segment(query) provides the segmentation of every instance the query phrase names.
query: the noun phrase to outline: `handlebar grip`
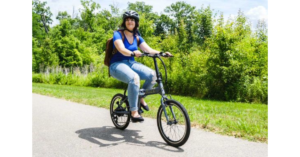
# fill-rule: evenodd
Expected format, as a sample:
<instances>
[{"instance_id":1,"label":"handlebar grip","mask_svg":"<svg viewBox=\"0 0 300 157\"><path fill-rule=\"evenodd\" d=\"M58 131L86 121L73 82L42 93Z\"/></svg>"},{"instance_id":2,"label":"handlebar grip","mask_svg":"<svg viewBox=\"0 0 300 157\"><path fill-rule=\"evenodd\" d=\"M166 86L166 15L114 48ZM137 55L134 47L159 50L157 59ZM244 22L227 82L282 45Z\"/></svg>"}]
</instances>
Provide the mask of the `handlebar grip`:
<instances>
[{"instance_id":1,"label":"handlebar grip","mask_svg":"<svg viewBox=\"0 0 300 157\"><path fill-rule=\"evenodd\" d=\"M167 55L166 53L160 52L160 55L163 57L175 57L172 55Z\"/></svg>"}]
</instances>

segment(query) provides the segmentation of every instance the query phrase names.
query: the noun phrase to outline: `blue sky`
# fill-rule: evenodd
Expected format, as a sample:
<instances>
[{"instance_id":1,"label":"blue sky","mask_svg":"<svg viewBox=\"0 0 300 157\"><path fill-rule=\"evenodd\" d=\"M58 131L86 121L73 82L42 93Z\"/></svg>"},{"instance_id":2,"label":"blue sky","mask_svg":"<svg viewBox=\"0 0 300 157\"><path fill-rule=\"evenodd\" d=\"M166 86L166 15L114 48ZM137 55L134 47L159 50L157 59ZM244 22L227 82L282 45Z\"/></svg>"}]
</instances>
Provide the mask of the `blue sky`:
<instances>
[{"instance_id":1,"label":"blue sky","mask_svg":"<svg viewBox=\"0 0 300 157\"><path fill-rule=\"evenodd\" d=\"M268 0L201 0L203 1L195 0L185 0L185 2L191 5L197 7L195 8L200 9L203 4L205 8L206 6L210 5L211 9L214 9L215 13L216 11L223 12L225 18L233 17L237 15L238 10L241 9L251 22L253 29L256 25L257 21L264 18L268 25ZM109 4L114 4L120 8L120 12L126 9L128 2L132 2L141 1L145 2L145 4L153 6L153 11L158 13L162 13L165 8L179 0L153 0L149 1L143 0L115 0L111 1L103 0L93 0L101 6L100 10L101 9L110 9ZM49 6L53 15L52 17L53 21L52 26L60 23L55 18L59 11L67 11L71 16L74 9L78 14L78 8L82 8L80 0L41 0L43 1L47 1L47 6Z\"/></svg>"}]
</instances>

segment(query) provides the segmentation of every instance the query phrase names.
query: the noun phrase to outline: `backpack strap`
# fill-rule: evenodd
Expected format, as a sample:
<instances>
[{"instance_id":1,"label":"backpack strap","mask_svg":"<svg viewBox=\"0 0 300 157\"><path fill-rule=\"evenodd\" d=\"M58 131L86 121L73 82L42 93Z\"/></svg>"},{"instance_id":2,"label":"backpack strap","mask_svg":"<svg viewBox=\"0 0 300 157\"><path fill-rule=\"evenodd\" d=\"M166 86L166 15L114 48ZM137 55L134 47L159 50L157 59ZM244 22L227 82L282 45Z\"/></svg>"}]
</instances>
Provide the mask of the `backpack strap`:
<instances>
[{"instance_id":1,"label":"backpack strap","mask_svg":"<svg viewBox=\"0 0 300 157\"><path fill-rule=\"evenodd\" d=\"M123 44L124 42L124 38L125 34L124 36L124 30L119 30L117 31L121 33Z\"/></svg>"},{"instance_id":2,"label":"backpack strap","mask_svg":"<svg viewBox=\"0 0 300 157\"><path fill-rule=\"evenodd\" d=\"M140 43L139 37L140 36L136 35L137 43L138 41L138 45L139 47Z\"/></svg>"}]
</instances>

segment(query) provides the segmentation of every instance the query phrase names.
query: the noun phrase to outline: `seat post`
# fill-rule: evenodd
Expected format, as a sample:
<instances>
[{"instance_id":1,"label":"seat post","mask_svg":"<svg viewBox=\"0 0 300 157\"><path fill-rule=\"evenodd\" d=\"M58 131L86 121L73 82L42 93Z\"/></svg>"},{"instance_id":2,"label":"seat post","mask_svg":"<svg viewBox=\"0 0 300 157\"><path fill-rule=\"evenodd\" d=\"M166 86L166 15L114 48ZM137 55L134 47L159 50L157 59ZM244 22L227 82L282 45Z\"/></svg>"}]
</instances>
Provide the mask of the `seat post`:
<instances>
[{"instance_id":1,"label":"seat post","mask_svg":"<svg viewBox=\"0 0 300 157\"><path fill-rule=\"evenodd\" d=\"M126 96L126 92L128 87L128 84L124 91L124 96Z\"/></svg>"}]
</instances>

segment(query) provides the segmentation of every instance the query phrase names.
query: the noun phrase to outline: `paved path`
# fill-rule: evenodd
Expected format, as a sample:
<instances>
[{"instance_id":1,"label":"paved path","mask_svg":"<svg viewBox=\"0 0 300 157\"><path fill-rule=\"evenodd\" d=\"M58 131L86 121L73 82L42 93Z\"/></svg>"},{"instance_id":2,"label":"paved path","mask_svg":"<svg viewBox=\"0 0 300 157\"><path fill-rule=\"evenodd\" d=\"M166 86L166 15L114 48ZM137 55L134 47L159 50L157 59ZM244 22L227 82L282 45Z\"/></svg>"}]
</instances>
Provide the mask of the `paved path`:
<instances>
[{"instance_id":1,"label":"paved path","mask_svg":"<svg viewBox=\"0 0 300 157\"><path fill-rule=\"evenodd\" d=\"M145 122L141 123L130 123L126 130L122 131L114 127L109 116L109 110L92 106L81 104L59 99L36 94L32 94L33 104L33 156L38 157L42 156L61 157L68 156L72 157L115 156L137 156L141 157L148 156L170 156L175 157L179 156L220 157L264 157L268 156L268 145L261 143L251 142L244 140L212 133L197 129L192 129L189 139L186 144L179 148L175 148L167 145L161 137L158 131L155 119L145 118Z\"/></svg>"}]
</instances>

